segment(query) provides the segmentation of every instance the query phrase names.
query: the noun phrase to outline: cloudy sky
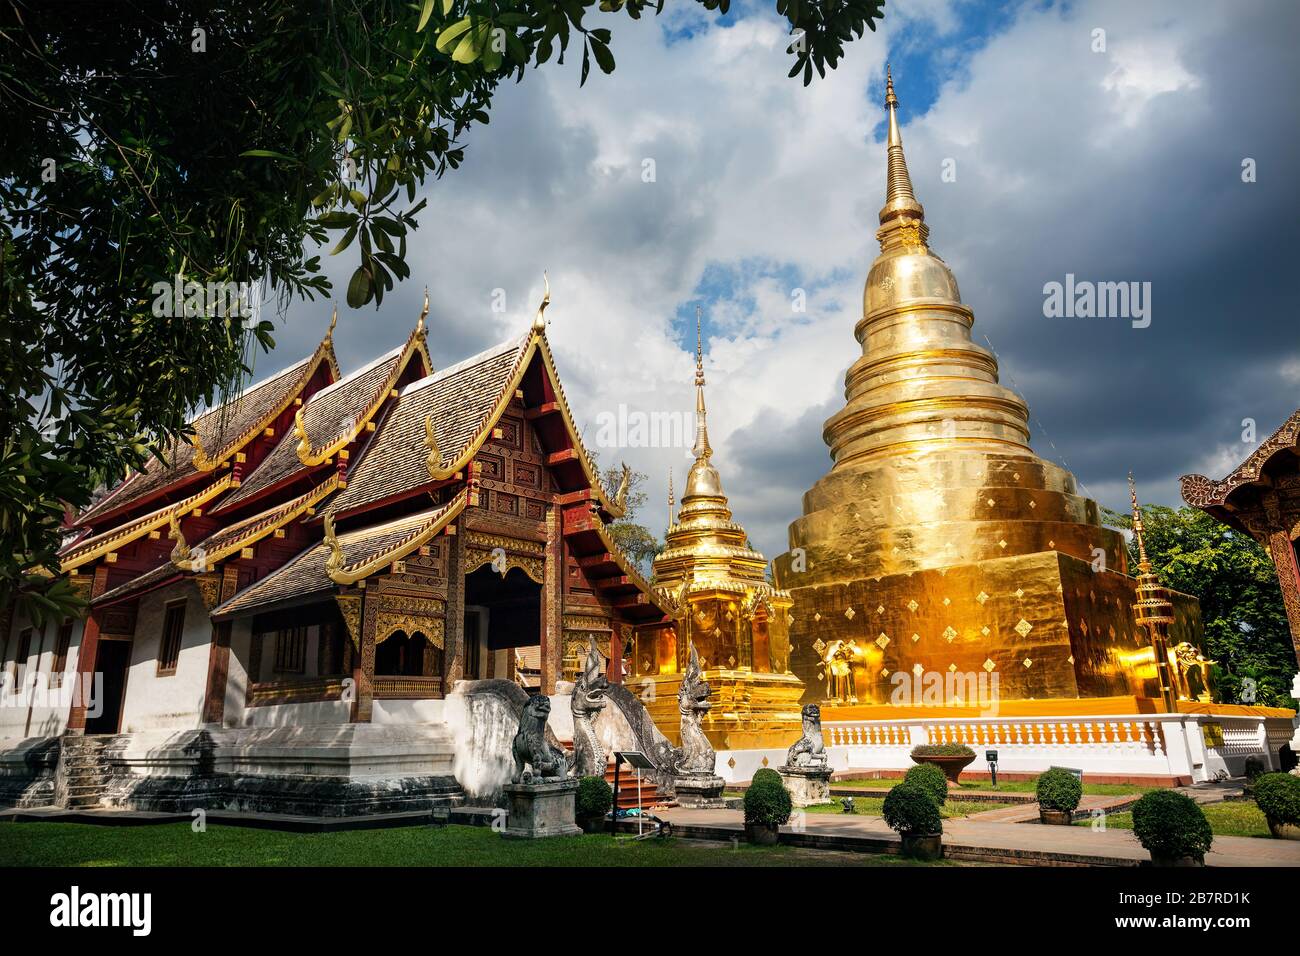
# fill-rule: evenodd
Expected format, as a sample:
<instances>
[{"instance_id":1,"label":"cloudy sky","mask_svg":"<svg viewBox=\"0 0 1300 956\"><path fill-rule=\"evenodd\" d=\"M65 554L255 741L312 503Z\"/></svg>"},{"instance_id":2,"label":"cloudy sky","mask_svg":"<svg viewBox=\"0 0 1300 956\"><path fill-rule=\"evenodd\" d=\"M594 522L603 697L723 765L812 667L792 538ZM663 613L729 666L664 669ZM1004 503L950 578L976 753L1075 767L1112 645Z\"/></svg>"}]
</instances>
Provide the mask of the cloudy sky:
<instances>
[{"instance_id":1,"label":"cloudy sky","mask_svg":"<svg viewBox=\"0 0 1300 956\"><path fill-rule=\"evenodd\" d=\"M543 268L551 281L550 333L571 404L603 464L624 460L650 476L648 525L662 529L668 468L682 481L688 459L682 448L602 448L597 440L602 414L690 411L695 307L703 307L711 439L736 516L768 558L782 551L802 494L830 465L820 426L843 402L843 373L860 351L853 337L885 184L883 73L892 61L908 160L936 252L950 264L976 317L974 337L996 349L1003 379L1029 402L1035 451L1072 469L1092 497L1113 508L1125 506L1124 475L1132 468L1145 499L1177 504L1177 477L1194 470L1220 478L1254 447L1242 441L1244 418L1265 438L1300 404L1300 334L1294 298L1300 146L1293 95L1300 86L1300 8L1291 2L978 3L889 0L880 30L853 44L838 71L806 88L787 77L786 36L769 0L753 0L719 18L683 1L640 23L611 16L618 69L579 88L574 69L548 67L499 92L489 125L469 138L466 165L428 188L429 203L411 247L413 278L375 309L343 310L336 339L345 371L402 342L416 318L424 282L431 293L430 347L442 366L525 330L541 296ZM1151 282L1151 325L1138 329L1125 319L1044 318L1043 285L1069 273L1083 280ZM329 306L292 305L260 373L314 347L327 323ZM330 272L341 291L355 262L345 253ZM1242 182L1245 159L1253 159L1258 181ZM806 293L806 312L791 307L796 288ZM497 289L505 291L505 312L492 310Z\"/></svg>"}]
</instances>

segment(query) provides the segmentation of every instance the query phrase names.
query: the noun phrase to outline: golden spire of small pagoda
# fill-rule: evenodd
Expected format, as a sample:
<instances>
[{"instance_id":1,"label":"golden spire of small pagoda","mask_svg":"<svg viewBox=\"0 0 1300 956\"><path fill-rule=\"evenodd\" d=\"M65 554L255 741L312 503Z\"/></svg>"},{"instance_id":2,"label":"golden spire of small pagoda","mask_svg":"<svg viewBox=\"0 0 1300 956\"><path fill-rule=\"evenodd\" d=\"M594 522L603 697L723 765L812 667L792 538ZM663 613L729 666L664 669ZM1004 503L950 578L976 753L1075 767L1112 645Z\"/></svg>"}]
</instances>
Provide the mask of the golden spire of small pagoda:
<instances>
[{"instance_id":1,"label":"golden spire of small pagoda","mask_svg":"<svg viewBox=\"0 0 1300 956\"><path fill-rule=\"evenodd\" d=\"M709 443L706 420L706 410L704 393L705 379L702 356L702 327L701 308L696 306L697 329L696 369L695 376L696 398L696 441L692 451L698 461L711 458L712 449Z\"/></svg>"},{"instance_id":2,"label":"golden spire of small pagoda","mask_svg":"<svg viewBox=\"0 0 1300 956\"><path fill-rule=\"evenodd\" d=\"M1145 547L1143 521L1137 497L1133 475L1129 471L1128 480L1130 490L1132 513L1132 527L1139 551L1139 569L1145 574L1151 574L1151 567Z\"/></svg>"},{"instance_id":3,"label":"golden spire of small pagoda","mask_svg":"<svg viewBox=\"0 0 1300 956\"><path fill-rule=\"evenodd\" d=\"M668 473L668 494L667 498L668 518L668 526L671 527L673 523L675 503L673 481L673 468L670 466Z\"/></svg>"},{"instance_id":4,"label":"golden spire of small pagoda","mask_svg":"<svg viewBox=\"0 0 1300 956\"><path fill-rule=\"evenodd\" d=\"M905 158L897 116L898 100L893 86L891 69L887 64L887 82L885 106L888 112L888 137L887 141L888 161L886 204L880 212L880 221L884 223L890 219L905 215L913 216L919 220L924 220L924 209L915 197Z\"/></svg>"}]
</instances>

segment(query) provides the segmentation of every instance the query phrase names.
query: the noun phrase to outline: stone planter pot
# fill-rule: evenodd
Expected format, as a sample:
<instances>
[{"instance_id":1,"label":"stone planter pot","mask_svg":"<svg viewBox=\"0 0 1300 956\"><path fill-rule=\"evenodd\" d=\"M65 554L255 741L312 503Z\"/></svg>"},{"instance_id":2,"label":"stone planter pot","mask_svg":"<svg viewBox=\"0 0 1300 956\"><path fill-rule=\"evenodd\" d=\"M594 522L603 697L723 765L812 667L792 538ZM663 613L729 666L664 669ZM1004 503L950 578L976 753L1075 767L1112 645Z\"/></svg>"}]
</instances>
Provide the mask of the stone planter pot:
<instances>
[{"instance_id":1,"label":"stone planter pot","mask_svg":"<svg viewBox=\"0 0 1300 956\"><path fill-rule=\"evenodd\" d=\"M957 786L961 771L977 758L973 754L968 756L957 755L953 756L913 756L912 758L917 764L928 763L938 766L952 785Z\"/></svg>"},{"instance_id":2,"label":"stone planter pot","mask_svg":"<svg viewBox=\"0 0 1300 956\"><path fill-rule=\"evenodd\" d=\"M1203 867L1205 862L1189 855L1177 856L1150 851L1152 866L1164 868Z\"/></svg>"},{"instance_id":3,"label":"stone planter pot","mask_svg":"<svg viewBox=\"0 0 1300 956\"><path fill-rule=\"evenodd\" d=\"M761 846L773 846L779 842L779 827L766 824L754 824L746 823L745 828L746 839L749 843Z\"/></svg>"},{"instance_id":4,"label":"stone planter pot","mask_svg":"<svg viewBox=\"0 0 1300 956\"><path fill-rule=\"evenodd\" d=\"M1300 840L1300 825L1276 822L1269 818L1268 825L1273 838L1289 840Z\"/></svg>"},{"instance_id":5,"label":"stone planter pot","mask_svg":"<svg viewBox=\"0 0 1300 956\"><path fill-rule=\"evenodd\" d=\"M1073 821L1073 815L1072 811L1063 811L1052 809L1048 809L1040 807L1040 823L1047 825L1072 825Z\"/></svg>"},{"instance_id":6,"label":"stone planter pot","mask_svg":"<svg viewBox=\"0 0 1300 956\"><path fill-rule=\"evenodd\" d=\"M930 861L937 860L942 857L942 834L905 834L901 834L902 846L902 855L912 858Z\"/></svg>"}]
</instances>

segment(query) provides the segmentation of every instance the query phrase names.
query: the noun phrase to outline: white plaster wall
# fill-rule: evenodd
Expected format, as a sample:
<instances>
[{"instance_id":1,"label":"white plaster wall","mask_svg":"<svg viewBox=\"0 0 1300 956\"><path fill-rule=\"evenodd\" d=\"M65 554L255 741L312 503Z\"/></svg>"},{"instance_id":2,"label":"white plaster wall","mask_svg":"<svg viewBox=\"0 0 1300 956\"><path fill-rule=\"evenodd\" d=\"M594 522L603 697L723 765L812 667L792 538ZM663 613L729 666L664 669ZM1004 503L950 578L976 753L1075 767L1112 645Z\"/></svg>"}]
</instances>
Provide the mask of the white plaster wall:
<instances>
[{"instance_id":1,"label":"white plaster wall","mask_svg":"<svg viewBox=\"0 0 1300 956\"><path fill-rule=\"evenodd\" d=\"M334 701L320 701L266 705L244 708L239 727L277 727L331 724L346 724L350 722L351 704L342 700Z\"/></svg>"},{"instance_id":2,"label":"white plaster wall","mask_svg":"<svg viewBox=\"0 0 1300 956\"><path fill-rule=\"evenodd\" d=\"M372 707L372 723L380 725L405 724L442 723L445 719L445 701L441 699L391 699L387 700L374 700Z\"/></svg>"},{"instance_id":3,"label":"white plaster wall","mask_svg":"<svg viewBox=\"0 0 1300 956\"><path fill-rule=\"evenodd\" d=\"M0 695L0 739L58 735L65 729L72 698L78 653L84 624L81 620L74 620L66 663L59 686L52 686L52 670L60 623L48 621L43 630L34 628L24 668L24 680L29 681L35 676L38 682L35 694L26 695L13 683L17 665L12 656L17 653L20 632L31 625L25 616L15 613L11 626L4 660L0 664L0 674L5 675L4 693Z\"/></svg>"},{"instance_id":4,"label":"white plaster wall","mask_svg":"<svg viewBox=\"0 0 1300 956\"><path fill-rule=\"evenodd\" d=\"M200 727L208 672L212 626L197 587L187 580L145 595L140 599L120 729L125 733L147 730L180 730ZM177 668L173 674L158 675L158 657L166 604L182 598L186 600L185 622Z\"/></svg>"}]
</instances>

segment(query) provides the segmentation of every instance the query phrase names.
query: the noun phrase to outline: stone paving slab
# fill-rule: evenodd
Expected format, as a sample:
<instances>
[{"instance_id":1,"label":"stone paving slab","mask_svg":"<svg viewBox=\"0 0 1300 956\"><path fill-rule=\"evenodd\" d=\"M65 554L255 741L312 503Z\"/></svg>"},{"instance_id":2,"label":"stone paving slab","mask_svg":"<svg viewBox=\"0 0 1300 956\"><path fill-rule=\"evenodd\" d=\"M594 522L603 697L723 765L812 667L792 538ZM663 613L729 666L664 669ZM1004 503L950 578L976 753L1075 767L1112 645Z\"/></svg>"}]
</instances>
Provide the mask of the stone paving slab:
<instances>
[{"instance_id":1,"label":"stone paving slab","mask_svg":"<svg viewBox=\"0 0 1300 956\"><path fill-rule=\"evenodd\" d=\"M1010 864L1135 866L1149 861L1149 855L1129 830L1025 825L981 821L971 818L945 820L944 845L948 858ZM782 827L782 841L797 845L857 849L872 852L897 852L901 841L877 816L804 814L802 828ZM1300 866L1300 842L1259 838L1218 836L1205 862L1211 866ZM678 834L719 839L743 838L743 815L734 811L671 809L659 815L672 822Z\"/></svg>"}]
</instances>

